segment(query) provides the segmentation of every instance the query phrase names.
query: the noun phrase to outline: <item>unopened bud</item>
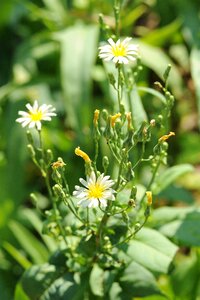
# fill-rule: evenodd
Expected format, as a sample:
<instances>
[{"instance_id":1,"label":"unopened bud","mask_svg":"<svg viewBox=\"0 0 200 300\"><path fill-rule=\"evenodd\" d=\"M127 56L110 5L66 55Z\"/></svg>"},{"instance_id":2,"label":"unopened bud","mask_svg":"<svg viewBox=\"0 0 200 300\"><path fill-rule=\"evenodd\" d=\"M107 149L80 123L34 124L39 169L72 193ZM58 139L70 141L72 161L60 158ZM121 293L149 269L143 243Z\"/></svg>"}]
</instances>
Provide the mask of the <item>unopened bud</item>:
<instances>
[{"instance_id":1,"label":"unopened bud","mask_svg":"<svg viewBox=\"0 0 200 300\"><path fill-rule=\"evenodd\" d=\"M104 170L105 173L109 165L109 160L107 156L103 156L102 163Z\"/></svg>"},{"instance_id":2,"label":"unopened bud","mask_svg":"<svg viewBox=\"0 0 200 300\"><path fill-rule=\"evenodd\" d=\"M65 198L65 194L60 185L59 184L55 184L53 187L53 189L55 196L62 198L62 199Z\"/></svg>"},{"instance_id":3,"label":"unopened bud","mask_svg":"<svg viewBox=\"0 0 200 300\"><path fill-rule=\"evenodd\" d=\"M33 139L31 132L28 130L26 131L27 137L27 139L30 144L33 145L34 142Z\"/></svg>"},{"instance_id":4,"label":"unopened bud","mask_svg":"<svg viewBox=\"0 0 200 300\"><path fill-rule=\"evenodd\" d=\"M129 196L133 199L137 198L136 197L137 191L137 187L135 186L133 186L131 190L131 195Z\"/></svg>"},{"instance_id":5,"label":"unopened bud","mask_svg":"<svg viewBox=\"0 0 200 300\"><path fill-rule=\"evenodd\" d=\"M97 127L98 123L99 116L100 112L97 108L94 112L94 116L93 121L94 126Z\"/></svg>"},{"instance_id":6,"label":"unopened bud","mask_svg":"<svg viewBox=\"0 0 200 300\"><path fill-rule=\"evenodd\" d=\"M30 144L28 144L27 147L29 153L32 158L36 157L35 156L35 151L32 145Z\"/></svg>"},{"instance_id":7,"label":"unopened bud","mask_svg":"<svg viewBox=\"0 0 200 300\"><path fill-rule=\"evenodd\" d=\"M108 117L108 113L106 109L103 109L101 114L103 119L106 121L107 121Z\"/></svg>"},{"instance_id":8,"label":"unopened bud","mask_svg":"<svg viewBox=\"0 0 200 300\"><path fill-rule=\"evenodd\" d=\"M35 206L37 204L38 200L37 196L33 193L31 193L30 196L31 199Z\"/></svg>"},{"instance_id":9,"label":"unopened bud","mask_svg":"<svg viewBox=\"0 0 200 300\"><path fill-rule=\"evenodd\" d=\"M52 162L53 158L53 154L51 150L52 149L47 149L46 151L45 160L48 165Z\"/></svg>"}]
</instances>

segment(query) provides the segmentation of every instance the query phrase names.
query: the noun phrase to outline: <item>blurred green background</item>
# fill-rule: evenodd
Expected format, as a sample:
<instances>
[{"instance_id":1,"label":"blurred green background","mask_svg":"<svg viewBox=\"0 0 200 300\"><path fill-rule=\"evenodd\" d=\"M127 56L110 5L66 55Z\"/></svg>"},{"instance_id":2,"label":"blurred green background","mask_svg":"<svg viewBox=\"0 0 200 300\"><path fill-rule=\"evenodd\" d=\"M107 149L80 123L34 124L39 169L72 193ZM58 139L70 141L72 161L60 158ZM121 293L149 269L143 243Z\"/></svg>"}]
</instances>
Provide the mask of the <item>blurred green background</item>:
<instances>
[{"instance_id":1,"label":"blurred green background","mask_svg":"<svg viewBox=\"0 0 200 300\"><path fill-rule=\"evenodd\" d=\"M38 171L34 166L27 152L25 131L15 121L19 110L24 110L25 103L37 100L41 103L51 104L56 107L58 118L54 118L44 129L45 146L52 148L56 158L61 155L66 163L71 189L83 173L83 164L74 157L74 148L79 145L91 156L93 152L93 144L91 138L92 117L94 109L107 108L111 114L115 109L115 103L110 92L109 85L104 67L97 56L99 43L107 38L99 27L99 13L103 13L105 23L109 26L111 35L114 31L113 0L106 0L0 0L0 166L0 296L2 300L13 299L16 284L24 270L33 263L45 262L50 252L56 248L41 236L41 221L34 209L34 205L28 195L36 190L39 199L38 206L43 210L49 203L45 197L46 191ZM169 164L190 163L194 166L194 170L166 189L159 196L159 206L164 205L182 207L197 205L200 201L200 138L199 134L200 114L200 0L160 0L132 1L124 0L122 5L121 22L121 36L134 36L140 45L143 69L137 85L153 87L155 80L162 81L162 75L169 62L172 66L169 85L176 99L170 123L171 130L176 132L176 136L170 144ZM160 106L155 98L142 93L143 104L151 119L160 110ZM184 247L180 255L180 259L189 259L189 265L194 258L191 246L187 241L179 245ZM193 287L192 282L184 293L178 290L173 280L169 288L183 299L188 299ZM196 277L199 276L199 272L192 269Z\"/></svg>"}]
</instances>

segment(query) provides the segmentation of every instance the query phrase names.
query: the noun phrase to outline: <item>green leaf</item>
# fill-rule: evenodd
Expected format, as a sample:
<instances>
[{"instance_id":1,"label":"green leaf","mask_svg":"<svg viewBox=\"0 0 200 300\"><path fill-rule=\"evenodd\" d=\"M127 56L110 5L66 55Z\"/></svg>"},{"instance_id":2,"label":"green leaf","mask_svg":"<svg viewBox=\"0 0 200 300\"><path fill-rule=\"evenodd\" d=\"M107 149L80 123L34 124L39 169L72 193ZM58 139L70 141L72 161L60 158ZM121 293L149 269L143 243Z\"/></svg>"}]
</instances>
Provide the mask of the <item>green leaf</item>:
<instances>
[{"instance_id":1,"label":"green leaf","mask_svg":"<svg viewBox=\"0 0 200 300\"><path fill-rule=\"evenodd\" d=\"M9 223L9 227L15 237L21 245L22 247L32 259L34 263L41 263L45 262L48 258L49 254L47 250L43 244L27 229L22 225L16 221L12 220Z\"/></svg>"},{"instance_id":2,"label":"green leaf","mask_svg":"<svg viewBox=\"0 0 200 300\"><path fill-rule=\"evenodd\" d=\"M73 300L82 300L85 289L86 282L88 281L82 282L82 285L77 284L74 279L73 274L68 272L64 265L63 267L59 266L58 268L54 265L53 265L47 263L39 266L34 266L25 272L21 280L22 284L24 290L31 300L38 300L36 299L45 300L50 300L55 299L64 300L68 299Z\"/></svg>"},{"instance_id":3,"label":"green leaf","mask_svg":"<svg viewBox=\"0 0 200 300\"><path fill-rule=\"evenodd\" d=\"M175 220L171 222L160 227L160 232L169 237L174 239L176 241L185 246L195 246L199 247L200 245L200 229L199 231L200 225L200 210L195 209L195 210L188 212L183 219Z\"/></svg>"},{"instance_id":4,"label":"green leaf","mask_svg":"<svg viewBox=\"0 0 200 300\"><path fill-rule=\"evenodd\" d=\"M146 92L147 93L152 95L161 100L161 103L162 101L165 105L166 103L166 98L163 96L164 95L154 89L147 87L138 87L138 91Z\"/></svg>"},{"instance_id":5,"label":"green leaf","mask_svg":"<svg viewBox=\"0 0 200 300\"><path fill-rule=\"evenodd\" d=\"M140 129L139 128L143 122L148 120L147 115L144 109L141 98L139 94L137 89L135 88L134 87L130 94L131 102L131 108L133 123L136 129Z\"/></svg>"},{"instance_id":6,"label":"green leaf","mask_svg":"<svg viewBox=\"0 0 200 300\"><path fill-rule=\"evenodd\" d=\"M23 289L20 282L16 285L14 297L14 300L29 300L29 299L23 290Z\"/></svg>"},{"instance_id":7,"label":"green leaf","mask_svg":"<svg viewBox=\"0 0 200 300\"><path fill-rule=\"evenodd\" d=\"M171 276L171 282L174 293L177 297L180 297L177 299L185 300L189 300L198 299L199 294L200 278L200 272L199 267L200 261L198 257L194 255L192 255L192 256L182 259L176 267L174 271Z\"/></svg>"},{"instance_id":8,"label":"green leaf","mask_svg":"<svg viewBox=\"0 0 200 300\"><path fill-rule=\"evenodd\" d=\"M182 78L178 70L171 60L160 48L151 46L141 42L139 42L139 44L141 51L142 61L146 66L150 68L162 79L163 79L163 73L166 68L169 64L172 65L172 70L171 70L168 82L171 87L172 87L173 91L176 96L180 96L182 92Z\"/></svg>"},{"instance_id":9,"label":"green leaf","mask_svg":"<svg viewBox=\"0 0 200 300\"><path fill-rule=\"evenodd\" d=\"M170 168L169 168L161 174L156 178L155 182L152 187L152 191L154 194L158 194L159 193L173 182L179 177L186 173L191 172L194 170L193 166L189 164L183 164L181 165L177 165Z\"/></svg>"},{"instance_id":10,"label":"green leaf","mask_svg":"<svg viewBox=\"0 0 200 300\"><path fill-rule=\"evenodd\" d=\"M88 122L90 113L91 79L92 68L94 64L96 56L97 41L98 35L98 27L93 25L87 25L79 24L69 28L57 35L57 36L61 43L61 81L64 93L65 106L67 114L67 121L71 127L75 127L77 129L82 129Z\"/></svg>"},{"instance_id":11,"label":"green leaf","mask_svg":"<svg viewBox=\"0 0 200 300\"><path fill-rule=\"evenodd\" d=\"M156 209L153 211L152 220L154 224L158 227L159 227L162 225L170 222L177 219L184 219L187 214L188 213L194 211L194 208L192 207L163 207Z\"/></svg>"},{"instance_id":12,"label":"green leaf","mask_svg":"<svg viewBox=\"0 0 200 300\"><path fill-rule=\"evenodd\" d=\"M197 99L197 103L199 119L199 128L200 126L200 80L199 82L200 74L200 48L194 47L191 52L190 61L191 59L191 72L195 87Z\"/></svg>"},{"instance_id":13,"label":"green leaf","mask_svg":"<svg viewBox=\"0 0 200 300\"><path fill-rule=\"evenodd\" d=\"M152 30L149 34L145 35L142 39L145 43L154 45L155 46L163 46L167 40L167 43L169 43L169 39L174 37L174 34L178 34L177 33L181 25L181 23L179 19L177 19L166 26L159 28L155 30Z\"/></svg>"},{"instance_id":14,"label":"green leaf","mask_svg":"<svg viewBox=\"0 0 200 300\"><path fill-rule=\"evenodd\" d=\"M104 270L99 267L98 264L94 264L93 268L91 272L89 281L90 283L91 290L94 295L102 297L104 294L103 282ZM98 281L98 285L97 283Z\"/></svg>"},{"instance_id":15,"label":"green leaf","mask_svg":"<svg viewBox=\"0 0 200 300\"><path fill-rule=\"evenodd\" d=\"M20 265L25 269L29 268L32 264L21 252L9 243L5 241L3 244L4 249L6 249L6 250Z\"/></svg>"},{"instance_id":16,"label":"green leaf","mask_svg":"<svg viewBox=\"0 0 200 300\"><path fill-rule=\"evenodd\" d=\"M167 273L170 265L172 261L177 250L177 246L168 240L167 238L157 231L152 229L146 228L142 228L142 230L136 235L135 239L131 241L127 247L123 246L123 248L126 254L125 256L127 261L133 260L138 263L142 266L154 272L161 273Z\"/></svg>"},{"instance_id":17,"label":"green leaf","mask_svg":"<svg viewBox=\"0 0 200 300\"><path fill-rule=\"evenodd\" d=\"M25 219L29 222L38 233L41 237L45 243L48 249L53 253L57 248L56 242L50 237L46 235L42 234L42 230L43 224L41 220L39 218L36 212L36 211L29 209L25 208L27 209L24 209L20 212Z\"/></svg>"},{"instance_id":18,"label":"green leaf","mask_svg":"<svg viewBox=\"0 0 200 300\"><path fill-rule=\"evenodd\" d=\"M131 262L125 270L121 278L120 279L120 284L122 288L121 297L120 299L130 299L133 297L143 297L154 294L162 294L157 285L156 280L152 273L145 268L139 264L135 262Z\"/></svg>"}]
</instances>

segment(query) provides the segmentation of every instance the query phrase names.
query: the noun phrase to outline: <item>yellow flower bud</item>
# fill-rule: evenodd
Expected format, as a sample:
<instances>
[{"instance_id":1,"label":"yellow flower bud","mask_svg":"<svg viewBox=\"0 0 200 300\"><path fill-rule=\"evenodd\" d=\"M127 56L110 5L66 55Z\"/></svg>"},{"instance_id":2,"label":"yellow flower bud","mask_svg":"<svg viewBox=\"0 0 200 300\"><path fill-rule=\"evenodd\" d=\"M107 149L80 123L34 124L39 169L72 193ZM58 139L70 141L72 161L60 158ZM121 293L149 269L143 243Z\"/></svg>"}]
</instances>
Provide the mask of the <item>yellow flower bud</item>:
<instances>
[{"instance_id":1,"label":"yellow flower bud","mask_svg":"<svg viewBox=\"0 0 200 300\"><path fill-rule=\"evenodd\" d=\"M131 112L127 112L129 113L126 113L126 117L128 122L128 129L130 129L132 124L132 119Z\"/></svg>"},{"instance_id":2,"label":"yellow flower bud","mask_svg":"<svg viewBox=\"0 0 200 300\"><path fill-rule=\"evenodd\" d=\"M111 119L111 126L114 127L117 119L121 116L121 113L118 113L116 114L112 116L111 115L110 121Z\"/></svg>"},{"instance_id":3,"label":"yellow flower bud","mask_svg":"<svg viewBox=\"0 0 200 300\"><path fill-rule=\"evenodd\" d=\"M75 154L78 156L82 157L86 163L90 163L91 161L89 157L85 152L80 149L80 147L77 147L75 150Z\"/></svg>"},{"instance_id":4,"label":"yellow flower bud","mask_svg":"<svg viewBox=\"0 0 200 300\"><path fill-rule=\"evenodd\" d=\"M63 161L62 159L58 159L57 161L52 163L51 165L53 169L61 168L65 166L66 165Z\"/></svg>"},{"instance_id":5,"label":"yellow flower bud","mask_svg":"<svg viewBox=\"0 0 200 300\"><path fill-rule=\"evenodd\" d=\"M160 139L159 137L159 142L163 142L167 140L168 139L170 138L168 137L175 136L175 133L173 132L171 132L167 135L163 135Z\"/></svg>"},{"instance_id":6,"label":"yellow flower bud","mask_svg":"<svg viewBox=\"0 0 200 300\"><path fill-rule=\"evenodd\" d=\"M95 127L96 127L98 122L100 112L97 108L94 112L94 116L93 121Z\"/></svg>"},{"instance_id":7,"label":"yellow flower bud","mask_svg":"<svg viewBox=\"0 0 200 300\"><path fill-rule=\"evenodd\" d=\"M148 206L151 206L152 204L152 192L150 191L146 191L147 201Z\"/></svg>"}]
</instances>

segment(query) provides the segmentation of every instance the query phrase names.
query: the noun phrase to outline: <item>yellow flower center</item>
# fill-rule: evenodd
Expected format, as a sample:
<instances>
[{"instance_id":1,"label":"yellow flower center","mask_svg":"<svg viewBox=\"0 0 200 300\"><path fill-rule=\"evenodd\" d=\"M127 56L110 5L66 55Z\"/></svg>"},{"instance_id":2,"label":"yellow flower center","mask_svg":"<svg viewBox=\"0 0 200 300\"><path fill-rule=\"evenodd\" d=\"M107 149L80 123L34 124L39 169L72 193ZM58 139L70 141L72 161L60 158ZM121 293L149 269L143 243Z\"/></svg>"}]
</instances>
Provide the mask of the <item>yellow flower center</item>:
<instances>
[{"instance_id":1,"label":"yellow flower center","mask_svg":"<svg viewBox=\"0 0 200 300\"><path fill-rule=\"evenodd\" d=\"M117 45L119 46L112 47L112 52L115 57L122 56L126 56L127 54L125 47L121 44Z\"/></svg>"},{"instance_id":2,"label":"yellow flower center","mask_svg":"<svg viewBox=\"0 0 200 300\"><path fill-rule=\"evenodd\" d=\"M88 188L88 198L98 198L98 199L102 197L104 189L103 188L103 187L96 183L94 185L90 185Z\"/></svg>"},{"instance_id":3,"label":"yellow flower center","mask_svg":"<svg viewBox=\"0 0 200 300\"><path fill-rule=\"evenodd\" d=\"M32 121L41 121L42 120L42 116L43 116L41 111L37 110L39 111L37 111L34 113L30 113L30 118L31 116Z\"/></svg>"}]
</instances>

